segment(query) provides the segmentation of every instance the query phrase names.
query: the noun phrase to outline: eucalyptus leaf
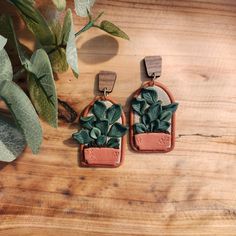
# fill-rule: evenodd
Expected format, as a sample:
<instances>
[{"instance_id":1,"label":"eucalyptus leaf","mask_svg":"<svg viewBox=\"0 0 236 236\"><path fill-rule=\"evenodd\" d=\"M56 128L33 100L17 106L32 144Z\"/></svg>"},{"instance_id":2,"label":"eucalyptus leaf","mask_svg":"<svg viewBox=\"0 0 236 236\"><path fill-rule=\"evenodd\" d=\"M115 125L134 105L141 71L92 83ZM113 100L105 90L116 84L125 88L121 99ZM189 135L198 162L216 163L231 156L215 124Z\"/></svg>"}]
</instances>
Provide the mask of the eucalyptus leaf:
<instances>
[{"instance_id":1,"label":"eucalyptus leaf","mask_svg":"<svg viewBox=\"0 0 236 236\"><path fill-rule=\"evenodd\" d=\"M94 125L95 117L93 116L90 116L86 117L80 117L80 123L83 128L92 129Z\"/></svg>"},{"instance_id":2,"label":"eucalyptus leaf","mask_svg":"<svg viewBox=\"0 0 236 236\"><path fill-rule=\"evenodd\" d=\"M6 44L7 43L7 39L0 35L0 50L2 50Z\"/></svg>"},{"instance_id":3,"label":"eucalyptus leaf","mask_svg":"<svg viewBox=\"0 0 236 236\"><path fill-rule=\"evenodd\" d=\"M11 162L17 158L23 151L26 145L25 139L23 135L18 129L15 124L12 123L7 120L0 117L0 161L7 162Z\"/></svg>"},{"instance_id":4,"label":"eucalyptus leaf","mask_svg":"<svg viewBox=\"0 0 236 236\"><path fill-rule=\"evenodd\" d=\"M8 80L0 81L0 96L4 101L8 107L12 114L18 127L20 128L23 133L27 143L31 149L34 154L38 153L40 146L42 142L42 131L40 123L36 112L29 99L21 89L14 83Z\"/></svg>"},{"instance_id":5,"label":"eucalyptus leaf","mask_svg":"<svg viewBox=\"0 0 236 236\"><path fill-rule=\"evenodd\" d=\"M149 107L147 114L149 116L150 120L150 122L154 121L155 120L159 117L160 113L162 110L161 104L158 102L157 102L153 104Z\"/></svg>"},{"instance_id":6,"label":"eucalyptus leaf","mask_svg":"<svg viewBox=\"0 0 236 236\"><path fill-rule=\"evenodd\" d=\"M72 135L73 138L81 144L88 144L94 140L92 139L91 139L89 135L89 131L87 130L82 129L80 132L77 132Z\"/></svg>"},{"instance_id":7,"label":"eucalyptus leaf","mask_svg":"<svg viewBox=\"0 0 236 236\"><path fill-rule=\"evenodd\" d=\"M109 131L108 136L111 137L119 138L125 135L127 131L127 127L126 127L119 123L116 123L112 125Z\"/></svg>"},{"instance_id":8,"label":"eucalyptus leaf","mask_svg":"<svg viewBox=\"0 0 236 236\"><path fill-rule=\"evenodd\" d=\"M113 104L112 106L108 108L106 112L106 116L109 122L109 124L113 124L114 123L121 117L122 111L121 105L117 104Z\"/></svg>"},{"instance_id":9,"label":"eucalyptus leaf","mask_svg":"<svg viewBox=\"0 0 236 236\"><path fill-rule=\"evenodd\" d=\"M135 98L132 103L132 107L135 112L140 115L143 115L145 111L145 109L147 105L146 101L144 99L140 98Z\"/></svg>"},{"instance_id":10,"label":"eucalyptus leaf","mask_svg":"<svg viewBox=\"0 0 236 236\"><path fill-rule=\"evenodd\" d=\"M66 0L52 0L52 1L58 10L61 11L65 10L66 6Z\"/></svg>"},{"instance_id":11,"label":"eucalyptus leaf","mask_svg":"<svg viewBox=\"0 0 236 236\"><path fill-rule=\"evenodd\" d=\"M80 16L81 17L87 17L88 15L87 11L90 12L92 6L94 5L95 1L96 0L74 0L75 4L75 6L76 14Z\"/></svg>"},{"instance_id":12,"label":"eucalyptus leaf","mask_svg":"<svg viewBox=\"0 0 236 236\"><path fill-rule=\"evenodd\" d=\"M161 131L167 131L170 126L170 123L166 121L162 121L161 120L160 125L158 129Z\"/></svg>"},{"instance_id":13,"label":"eucalyptus leaf","mask_svg":"<svg viewBox=\"0 0 236 236\"><path fill-rule=\"evenodd\" d=\"M102 135L98 137L96 141L96 142L98 146L103 146L106 142L106 138L108 138L104 135Z\"/></svg>"},{"instance_id":14,"label":"eucalyptus leaf","mask_svg":"<svg viewBox=\"0 0 236 236\"><path fill-rule=\"evenodd\" d=\"M106 21L102 21L99 27L99 28L108 33L114 36L119 37L124 39L129 40L129 36L127 34L114 24L110 22L105 20Z\"/></svg>"},{"instance_id":15,"label":"eucalyptus leaf","mask_svg":"<svg viewBox=\"0 0 236 236\"><path fill-rule=\"evenodd\" d=\"M149 88L143 88L141 92L141 95L143 99L145 99L146 102L151 105L152 104L156 102L158 97L157 95L157 91L153 88L151 87L147 87Z\"/></svg>"},{"instance_id":16,"label":"eucalyptus leaf","mask_svg":"<svg viewBox=\"0 0 236 236\"><path fill-rule=\"evenodd\" d=\"M6 49L1 49L0 52L0 81L4 80L8 80L11 81L13 77L13 73L11 63L7 53L5 50Z\"/></svg>"},{"instance_id":17,"label":"eucalyptus leaf","mask_svg":"<svg viewBox=\"0 0 236 236\"><path fill-rule=\"evenodd\" d=\"M169 104L165 106L162 106L162 109L168 111L172 112L173 113L177 110L178 106L178 103L174 103L176 102Z\"/></svg>"},{"instance_id":18,"label":"eucalyptus leaf","mask_svg":"<svg viewBox=\"0 0 236 236\"><path fill-rule=\"evenodd\" d=\"M39 49L32 55L31 60L32 65L31 72L28 76L28 86L31 99L39 115L53 127L57 127L58 115L58 109L57 96L54 79L49 59L46 53L43 49Z\"/></svg>"},{"instance_id":19,"label":"eucalyptus leaf","mask_svg":"<svg viewBox=\"0 0 236 236\"><path fill-rule=\"evenodd\" d=\"M69 14L71 25L70 31L67 43L66 50L66 56L67 62L70 66L72 70L75 77L78 78L79 74L78 61L78 57L76 44L76 40L75 36L74 27L72 16L72 15L71 11Z\"/></svg>"},{"instance_id":20,"label":"eucalyptus leaf","mask_svg":"<svg viewBox=\"0 0 236 236\"><path fill-rule=\"evenodd\" d=\"M104 119L103 120L99 120L95 122L95 127L99 129L101 132L101 134L106 135L108 131L109 125L109 124L108 120Z\"/></svg>"},{"instance_id":21,"label":"eucalyptus leaf","mask_svg":"<svg viewBox=\"0 0 236 236\"><path fill-rule=\"evenodd\" d=\"M97 100L96 102L95 100L95 102L92 109L93 114L99 119L101 119L99 120L103 119L107 108L106 107L105 103L102 101Z\"/></svg>"},{"instance_id":22,"label":"eucalyptus leaf","mask_svg":"<svg viewBox=\"0 0 236 236\"><path fill-rule=\"evenodd\" d=\"M172 116L172 112L168 111L164 111L160 114L159 119L162 121L169 121L170 120Z\"/></svg>"},{"instance_id":23,"label":"eucalyptus leaf","mask_svg":"<svg viewBox=\"0 0 236 236\"><path fill-rule=\"evenodd\" d=\"M141 123L137 123L135 124L134 125L134 130L136 134L143 133L147 131L147 129L145 125Z\"/></svg>"},{"instance_id":24,"label":"eucalyptus leaf","mask_svg":"<svg viewBox=\"0 0 236 236\"><path fill-rule=\"evenodd\" d=\"M107 147L113 148L117 148L118 150L120 143L120 142L118 138L110 138L107 143Z\"/></svg>"},{"instance_id":25,"label":"eucalyptus leaf","mask_svg":"<svg viewBox=\"0 0 236 236\"><path fill-rule=\"evenodd\" d=\"M90 132L90 136L91 138L96 139L101 135L101 133L100 129L99 129L95 127L93 127Z\"/></svg>"},{"instance_id":26,"label":"eucalyptus leaf","mask_svg":"<svg viewBox=\"0 0 236 236\"><path fill-rule=\"evenodd\" d=\"M54 43L55 43L54 35L53 34L47 22L43 16L40 12L34 5L34 1L30 0L20 0L22 1L16 0L7 0L10 2L17 8L26 24L29 30L35 35L37 40L43 45L50 45Z\"/></svg>"}]
</instances>

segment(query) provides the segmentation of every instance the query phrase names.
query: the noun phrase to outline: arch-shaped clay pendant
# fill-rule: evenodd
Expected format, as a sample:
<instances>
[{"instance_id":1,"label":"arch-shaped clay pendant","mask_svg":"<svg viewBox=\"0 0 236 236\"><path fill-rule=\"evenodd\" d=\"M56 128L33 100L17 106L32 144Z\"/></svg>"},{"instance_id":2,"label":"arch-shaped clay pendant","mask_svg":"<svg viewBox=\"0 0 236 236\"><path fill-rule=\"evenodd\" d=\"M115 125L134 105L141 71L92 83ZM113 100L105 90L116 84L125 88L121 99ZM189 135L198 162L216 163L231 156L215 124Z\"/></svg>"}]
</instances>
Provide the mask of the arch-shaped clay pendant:
<instances>
[{"instance_id":1,"label":"arch-shaped clay pendant","mask_svg":"<svg viewBox=\"0 0 236 236\"><path fill-rule=\"evenodd\" d=\"M127 131L125 115L120 104L118 104L112 99L108 97L108 93L112 91L115 80L110 80L112 76L116 76L116 74L107 71L104 79L103 74L105 72L101 72L99 76L99 90L104 92L104 95L96 97L84 110L80 118L80 124L82 128L79 132L73 134L73 138L77 140L80 144L80 165L84 167L118 167L123 163L125 150L125 135ZM102 89L100 86L104 86Z\"/></svg>"},{"instance_id":2,"label":"arch-shaped clay pendant","mask_svg":"<svg viewBox=\"0 0 236 236\"><path fill-rule=\"evenodd\" d=\"M168 152L174 149L175 141L175 112L178 106L168 88L162 84L154 81L158 77L160 76L161 70L161 57L146 57L145 60L147 72L148 75L153 77L153 80L145 82L142 87L134 92L130 112L130 142L132 149L138 152Z\"/></svg>"}]
</instances>

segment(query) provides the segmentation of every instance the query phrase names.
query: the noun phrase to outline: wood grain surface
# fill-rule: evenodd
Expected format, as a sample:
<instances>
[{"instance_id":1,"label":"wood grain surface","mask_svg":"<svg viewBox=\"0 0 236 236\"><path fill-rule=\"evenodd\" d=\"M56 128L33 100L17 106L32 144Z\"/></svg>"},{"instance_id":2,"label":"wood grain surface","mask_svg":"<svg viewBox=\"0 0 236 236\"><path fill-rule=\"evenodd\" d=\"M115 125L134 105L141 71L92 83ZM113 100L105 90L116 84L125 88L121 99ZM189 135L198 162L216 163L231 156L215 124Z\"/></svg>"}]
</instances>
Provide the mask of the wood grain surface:
<instances>
[{"instance_id":1,"label":"wood grain surface","mask_svg":"<svg viewBox=\"0 0 236 236\"><path fill-rule=\"evenodd\" d=\"M57 88L59 97L69 102L78 113L90 102L97 93L96 74L101 70L115 71L117 75L116 84L111 96L123 105L127 116L131 93L138 88L145 79L145 71L141 61L145 56L161 55L163 60L161 82L168 86L180 104L177 114L176 147L170 154L138 154L133 152L127 144L126 159L122 167L115 169L87 169L78 167L78 145L71 139L71 135L78 128L76 123L70 125L60 122L58 129L53 129L43 122L44 138L40 155L33 156L28 148L17 161L10 164L0 164L0 235L9 236L52 236L56 235L77 236L138 236L171 235L187 236L196 235L236 235L236 79L236 2L232 0L146 0L98 0L94 7L94 14L105 11L104 18L113 21L128 33L132 40L128 41L111 37L97 29L93 29L81 35L77 42L79 59L80 77L76 81L70 71L62 75L58 75ZM29 33L18 27L18 32L22 42L32 45ZM76 29L80 29L87 20L75 17ZM73 7L72 2L67 0L69 7Z\"/></svg>"}]
</instances>

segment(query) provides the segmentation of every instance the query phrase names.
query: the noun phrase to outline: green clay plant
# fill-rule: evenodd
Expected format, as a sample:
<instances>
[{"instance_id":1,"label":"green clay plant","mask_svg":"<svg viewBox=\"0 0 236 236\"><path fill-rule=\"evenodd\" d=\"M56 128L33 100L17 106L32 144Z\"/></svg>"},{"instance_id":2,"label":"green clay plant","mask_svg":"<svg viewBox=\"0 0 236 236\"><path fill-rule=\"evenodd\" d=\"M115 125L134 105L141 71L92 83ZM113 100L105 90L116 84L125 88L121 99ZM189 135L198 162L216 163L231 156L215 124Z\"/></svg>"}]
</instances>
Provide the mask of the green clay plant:
<instances>
[{"instance_id":1,"label":"green clay plant","mask_svg":"<svg viewBox=\"0 0 236 236\"><path fill-rule=\"evenodd\" d=\"M170 120L171 120L173 113L177 110L178 104L179 103L173 103L166 105L162 105L162 101L158 99L158 94L156 90L152 87L148 87L142 89L139 97L135 98L132 102L132 108L135 113L135 114L139 116L139 123L135 123L133 127L135 135L136 134L153 132L158 133L156 132L169 133L169 131L168 130L171 124Z\"/></svg>"},{"instance_id":2,"label":"green clay plant","mask_svg":"<svg viewBox=\"0 0 236 236\"><path fill-rule=\"evenodd\" d=\"M122 113L122 107L118 104L113 104L111 107L107 108L105 102L97 100L91 109L91 115L84 117L80 117L80 124L82 128L79 132L73 134L73 138L81 144L85 145L88 147L99 147L101 148L104 147L120 149L120 138L124 136L127 131L127 127L118 122L121 117Z\"/></svg>"}]
</instances>

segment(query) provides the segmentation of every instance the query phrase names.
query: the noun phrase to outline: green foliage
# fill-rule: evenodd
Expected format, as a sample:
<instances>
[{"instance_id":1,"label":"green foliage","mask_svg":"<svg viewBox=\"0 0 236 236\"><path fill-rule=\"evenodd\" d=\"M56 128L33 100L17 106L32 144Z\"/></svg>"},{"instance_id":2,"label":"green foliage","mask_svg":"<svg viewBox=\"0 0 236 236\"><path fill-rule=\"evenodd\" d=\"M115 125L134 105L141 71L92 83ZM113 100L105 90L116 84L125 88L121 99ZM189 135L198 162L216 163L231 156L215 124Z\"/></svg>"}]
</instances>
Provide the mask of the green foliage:
<instances>
[{"instance_id":1,"label":"green foliage","mask_svg":"<svg viewBox=\"0 0 236 236\"><path fill-rule=\"evenodd\" d=\"M58 10L61 11L65 10L66 6L66 0L52 0L52 1Z\"/></svg>"},{"instance_id":2,"label":"green foliage","mask_svg":"<svg viewBox=\"0 0 236 236\"><path fill-rule=\"evenodd\" d=\"M132 108L134 112L138 115L140 119L140 123L135 123L133 127L134 131L136 134L148 132L168 132L168 130L170 126L170 120L173 114L177 109L178 105L178 103L173 103L163 106L162 107L162 102L158 99L158 95L156 90L152 87L146 87L148 88L143 88L141 92L141 98L138 97L132 100Z\"/></svg>"},{"instance_id":3,"label":"green foliage","mask_svg":"<svg viewBox=\"0 0 236 236\"><path fill-rule=\"evenodd\" d=\"M122 110L121 106L117 104L113 104L111 107L107 108L105 103L103 101L97 100L91 109L92 114L86 117L80 117L80 124L83 129L73 135L73 138L77 140L80 144L85 144L90 147L102 147L119 148L120 142L120 138L125 135L127 131L127 127L123 126L122 124L118 122L122 114Z\"/></svg>"}]
</instances>

